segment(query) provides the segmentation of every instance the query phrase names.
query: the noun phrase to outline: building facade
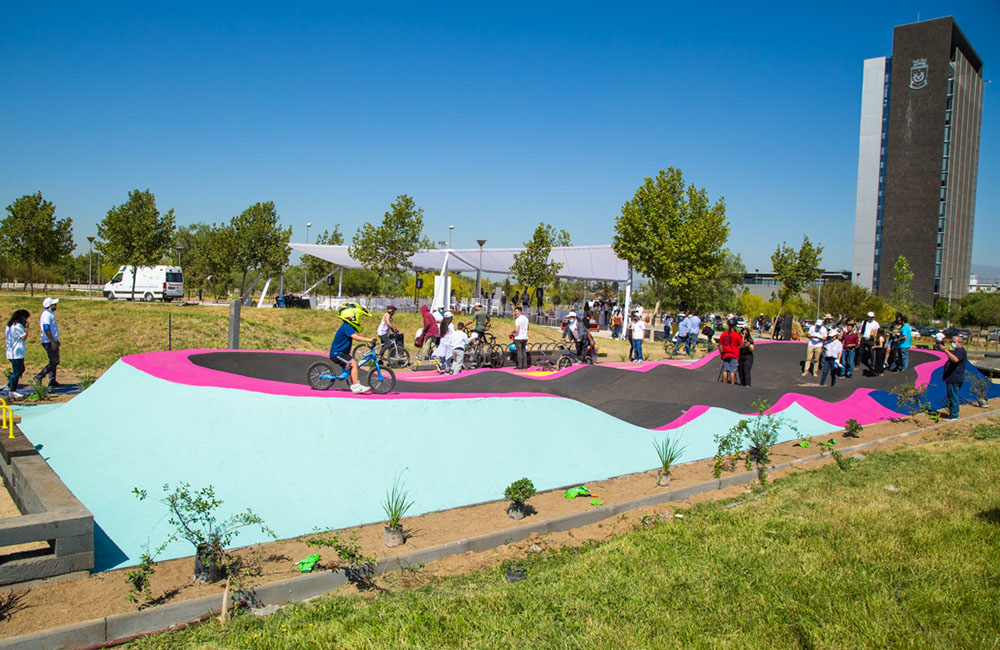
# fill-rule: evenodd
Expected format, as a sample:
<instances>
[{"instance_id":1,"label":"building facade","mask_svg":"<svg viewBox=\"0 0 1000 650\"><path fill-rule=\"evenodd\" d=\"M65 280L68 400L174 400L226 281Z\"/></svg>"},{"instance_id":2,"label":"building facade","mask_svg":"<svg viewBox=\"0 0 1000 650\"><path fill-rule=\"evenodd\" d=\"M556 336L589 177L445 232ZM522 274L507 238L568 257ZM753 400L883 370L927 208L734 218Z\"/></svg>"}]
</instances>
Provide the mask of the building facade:
<instances>
[{"instance_id":1,"label":"building facade","mask_svg":"<svg viewBox=\"0 0 1000 650\"><path fill-rule=\"evenodd\" d=\"M915 299L932 305L938 298L960 298L967 292L973 236L983 94L982 61L951 16L895 27L892 56L865 60L862 96L853 267L854 281L886 297L893 291L894 266L899 256L905 256L914 275L911 287Z\"/></svg>"}]
</instances>

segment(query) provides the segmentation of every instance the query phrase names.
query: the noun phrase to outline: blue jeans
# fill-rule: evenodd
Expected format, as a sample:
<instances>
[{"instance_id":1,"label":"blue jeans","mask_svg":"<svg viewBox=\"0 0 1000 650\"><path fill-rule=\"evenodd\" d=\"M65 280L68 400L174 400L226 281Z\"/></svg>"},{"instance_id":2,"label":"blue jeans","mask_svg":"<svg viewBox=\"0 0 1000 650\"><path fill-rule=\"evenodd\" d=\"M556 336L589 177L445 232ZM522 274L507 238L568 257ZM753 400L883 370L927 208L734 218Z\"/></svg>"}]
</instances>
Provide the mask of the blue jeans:
<instances>
[{"instance_id":1,"label":"blue jeans","mask_svg":"<svg viewBox=\"0 0 1000 650\"><path fill-rule=\"evenodd\" d=\"M844 376L849 378L853 376L854 365L856 349L853 348L848 350L843 351L842 363L844 367Z\"/></svg>"},{"instance_id":2,"label":"blue jeans","mask_svg":"<svg viewBox=\"0 0 1000 650\"><path fill-rule=\"evenodd\" d=\"M632 339L633 359L639 361L644 360L642 348L643 339Z\"/></svg>"},{"instance_id":3,"label":"blue jeans","mask_svg":"<svg viewBox=\"0 0 1000 650\"><path fill-rule=\"evenodd\" d=\"M676 355L681 346L685 345L687 339L687 335L678 335L672 354L672 355Z\"/></svg>"},{"instance_id":4,"label":"blue jeans","mask_svg":"<svg viewBox=\"0 0 1000 650\"><path fill-rule=\"evenodd\" d=\"M12 373L9 379L8 386L8 391L13 393L17 389L19 380L24 373L25 369L25 362L23 358L19 359L9 359L12 367Z\"/></svg>"},{"instance_id":5,"label":"blue jeans","mask_svg":"<svg viewBox=\"0 0 1000 650\"><path fill-rule=\"evenodd\" d=\"M898 370L901 372L906 370L908 366L908 358L909 348L904 347L900 347L898 351Z\"/></svg>"},{"instance_id":6,"label":"blue jeans","mask_svg":"<svg viewBox=\"0 0 1000 650\"><path fill-rule=\"evenodd\" d=\"M824 357L822 360L822 372L820 382L820 386L824 386L827 375L829 374L831 378L831 387L836 385L837 372L834 366L836 359L832 357Z\"/></svg>"},{"instance_id":7,"label":"blue jeans","mask_svg":"<svg viewBox=\"0 0 1000 650\"><path fill-rule=\"evenodd\" d=\"M692 332L687 335L686 344L686 352L689 357L693 355L693 351L698 339L698 335L697 332Z\"/></svg>"},{"instance_id":8,"label":"blue jeans","mask_svg":"<svg viewBox=\"0 0 1000 650\"><path fill-rule=\"evenodd\" d=\"M961 384L955 383L946 383L947 398L950 418L955 419L959 418L959 412L960 402L959 391L961 387Z\"/></svg>"}]
</instances>

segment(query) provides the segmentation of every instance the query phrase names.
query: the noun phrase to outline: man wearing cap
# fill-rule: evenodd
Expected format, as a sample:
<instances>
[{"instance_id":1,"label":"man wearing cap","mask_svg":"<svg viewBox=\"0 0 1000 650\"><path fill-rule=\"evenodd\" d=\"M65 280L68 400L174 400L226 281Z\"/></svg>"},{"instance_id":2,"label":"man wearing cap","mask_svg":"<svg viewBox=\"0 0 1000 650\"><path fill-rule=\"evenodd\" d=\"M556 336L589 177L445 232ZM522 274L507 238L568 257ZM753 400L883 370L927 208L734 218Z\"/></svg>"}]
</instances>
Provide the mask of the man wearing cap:
<instances>
[{"instance_id":1,"label":"man wearing cap","mask_svg":"<svg viewBox=\"0 0 1000 650\"><path fill-rule=\"evenodd\" d=\"M881 325L875 319L875 314L870 310L861 326L860 337L860 363L866 366L870 371L874 371L873 347Z\"/></svg>"},{"instance_id":2,"label":"man wearing cap","mask_svg":"<svg viewBox=\"0 0 1000 650\"><path fill-rule=\"evenodd\" d=\"M806 356L802 374L804 376L811 373L815 377L822 362L822 354L824 343L828 335L827 329L824 326L822 320L817 320L810 328L808 332L809 339L807 347Z\"/></svg>"},{"instance_id":3,"label":"man wearing cap","mask_svg":"<svg viewBox=\"0 0 1000 650\"><path fill-rule=\"evenodd\" d=\"M568 315L568 321L566 326L563 331L562 340L568 339L575 344L576 353L578 358L582 359L584 347L587 340L587 334L586 327L578 319L575 311L570 311Z\"/></svg>"},{"instance_id":4,"label":"man wearing cap","mask_svg":"<svg viewBox=\"0 0 1000 650\"><path fill-rule=\"evenodd\" d=\"M840 333L835 329L831 329L828 334L829 338L825 345L821 348L823 352L823 364L821 377L819 385L824 386L827 375L829 374L831 378L831 387L835 386L837 377L839 370L838 366L841 364L842 344L839 339Z\"/></svg>"},{"instance_id":5,"label":"man wearing cap","mask_svg":"<svg viewBox=\"0 0 1000 650\"><path fill-rule=\"evenodd\" d=\"M474 317L474 324L470 338L474 341L483 339L487 328L490 322L490 318L483 306L481 302L477 301L474 306L473 319Z\"/></svg>"},{"instance_id":6,"label":"man wearing cap","mask_svg":"<svg viewBox=\"0 0 1000 650\"><path fill-rule=\"evenodd\" d=\"M61 386L57 381L56 377L57 367L60 361L60 338L55 313L59 300L48 297L43 300L43 311L40 318L41 343L46 352L48 359L48 364L33 378L40 382L46 375L50 375L49 388L57 388Z\"/></svg>"},{"instance_id":7,"label":"man wearing cap","mask_svg":"<svg viewBox=\"0 0 1000 650\"><path fill-rule=\"evenodd\" d=\"M967 362L967 354L964 348L965 338L960 335L953 337L949 348L944 347L942 343L937 343L935 348L946 353L948 359L942 371L942 378L946 386L947 397L949 408L949 415L946 419L954 420L958 419L960 402L959 391L965 380L965 373Z\"/></svg>"}]
</instances>

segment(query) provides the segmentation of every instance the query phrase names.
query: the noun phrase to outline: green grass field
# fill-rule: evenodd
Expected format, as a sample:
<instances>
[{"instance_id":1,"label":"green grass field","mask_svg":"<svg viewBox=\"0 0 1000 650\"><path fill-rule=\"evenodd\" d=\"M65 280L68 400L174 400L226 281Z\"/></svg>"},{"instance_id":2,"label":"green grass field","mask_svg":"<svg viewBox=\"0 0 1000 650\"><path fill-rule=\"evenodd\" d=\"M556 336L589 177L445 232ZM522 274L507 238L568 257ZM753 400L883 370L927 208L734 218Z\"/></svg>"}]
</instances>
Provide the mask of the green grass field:
<instances>
[{"instance_id":1,"label":"green grass field","mask_svg":"<svg viewBox=\"0 0 1000 650\"><path fill-rule=\"evenodd\" d=\"M176 303L141 303L63 298L56 311L63 345L60 370L71 380L88 373L99 375L124 355L168 349L168 340L173 349L204 348L225 349L228 326L228 305L183 305ZM340 321L329 311L289 309L259 309L246 307L241 310L240 346L244 349L267 349L327 352ZM0 295L0 312L4 323L17 308L25 308L31 312L26 362L28 379L46 364L46 356L39 342L38 322L43 295L34 296ZM414 359L413 335L422 323L419 314L398 314L394 322L404 334L407 347ZM607 360L614 361L626 358L627 346L626 342L598 339L598 346L608 353ZM505 341L513 326L512 319L495 319L491 330L498 339ZM554 329L532 326L531 341L558 340L559 332ZM365 319L363 334L374 336L380 314ZM653 359L665 358L662 346L647 343L644 351Z\"/></svg>"},{"instance_id":2,"label":"green grass field","mask_svg":"<svg viewBox=\"0 0 1000 650\"><path fill-rule=\"evenodd\" d=\"M215 621L134 643L136 648L609 648L996 648L1000 641L1000 420L972 432L922 447L875 454L843 471L834 464L779 480L769 495L726 509L724 503L707 503L684 513L684 519L671 518L638 524L635 530L606 543L535 554L526 559L527 579L507 585L500 568L457 577L421 580L389 579L373 598L340 593L293 606L267 618L240 616L224 629ZM404 582L425 583L417 588L402 588Z\"/></svg>"}]
</instances>

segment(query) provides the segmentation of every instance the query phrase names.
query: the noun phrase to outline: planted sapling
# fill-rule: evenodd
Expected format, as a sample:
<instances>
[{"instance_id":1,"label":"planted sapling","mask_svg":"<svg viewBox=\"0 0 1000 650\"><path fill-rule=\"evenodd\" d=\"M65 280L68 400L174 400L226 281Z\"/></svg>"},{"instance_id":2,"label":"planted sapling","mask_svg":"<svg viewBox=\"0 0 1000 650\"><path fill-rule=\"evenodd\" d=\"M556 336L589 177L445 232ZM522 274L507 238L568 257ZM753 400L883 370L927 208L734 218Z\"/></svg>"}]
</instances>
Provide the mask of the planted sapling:
<instances>
[{"instance_id":1,"label":"planted sapling","mask_svg":"<svg viewBox=\"0 0 1000 650\"><path fill-rule=\"evenodd\" d=\"M400 477L396 476L391 491L387 492L382 507L387 516L387 525L385 529L385 543L387 547L394 547L403 544L405 540L401 523L401 519L412 506L413 502L408 500L408 492L400 481Z\"/></svg>"},{"instance_id":2,"label":"planted sapling","mask_svg":"<svg viewBox=\"0 0 1000 650\"><path fill-rule=\"evenodd\" d=\"M862 426L856 419L853 418L846 420L844 432L845 437L860 438L860 434L864 428Z\"/></svg>"},{"instance_id":3,"label":"planted sapling","mask_svg":"<svg viewBox=\"0 0 1000 650\"><path fill-rule=\"evenodd\" d=\"M669 437L665 437L662 441L654 440L653 443L661 464L658 474L657 484L661 486L665 486L669 485L671 478L670 470L673 465L682 455L687 447L681 445L678 439L671 440Z\"/></svg>"},{"instance_id":4,"label":"planted sapling","mask_svg":"<svg viewBox=\"0 0 1000 650\"><path fill-rule=\"evenodd\" d=\"M505 498L510 502L507 512L510 517L517 520L522 519L525 515L525 502L537 493L531 481L527 478L523 478L515 481L507 487L504 493Z\"/></svg>"}]
</instances>

